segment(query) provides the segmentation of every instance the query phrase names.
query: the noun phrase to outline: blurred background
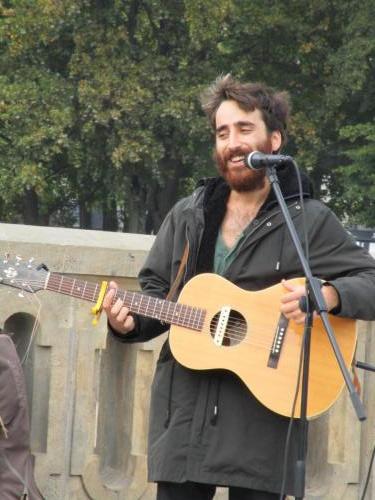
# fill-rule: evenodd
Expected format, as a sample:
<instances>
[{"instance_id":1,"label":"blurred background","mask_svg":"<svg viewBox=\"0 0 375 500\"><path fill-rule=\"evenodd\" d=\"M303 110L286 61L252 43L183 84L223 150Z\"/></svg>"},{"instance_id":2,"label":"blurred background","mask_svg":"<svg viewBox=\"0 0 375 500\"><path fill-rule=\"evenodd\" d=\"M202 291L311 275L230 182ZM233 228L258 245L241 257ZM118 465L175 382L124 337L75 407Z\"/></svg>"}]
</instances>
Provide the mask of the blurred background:
<instances>
[{"instance_id":1,"label":"blurred background","mask_svg":"<svg viewBox=\"0 0 375 500\"><path fill-rule=\"evenodd\" d=\"M240 80L259 81L290 93L293 111L287 153L293 155L300 166L310 174L317 196L326 201L348 227L361 229L375 227L375 85L375 4L373 0L318 0L310 1L290 0L140 0L1 0L0 5L0 220L4 222L85 228L154 234L174 201L192 190L198 178L216 174L212 159L212 135L199 103L199 93L219 75L230 72Z\"/></svg>"}]
</instances>

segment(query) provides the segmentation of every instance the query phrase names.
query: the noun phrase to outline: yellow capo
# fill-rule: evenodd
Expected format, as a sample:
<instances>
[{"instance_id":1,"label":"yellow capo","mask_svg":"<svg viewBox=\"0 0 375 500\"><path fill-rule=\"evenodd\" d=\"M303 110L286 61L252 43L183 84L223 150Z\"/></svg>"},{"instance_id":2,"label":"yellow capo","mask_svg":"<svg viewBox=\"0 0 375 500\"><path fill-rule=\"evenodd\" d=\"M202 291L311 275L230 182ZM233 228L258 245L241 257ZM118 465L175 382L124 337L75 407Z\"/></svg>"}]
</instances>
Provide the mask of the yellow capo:
<instances>
[{"instance_id":1,"label":"yellow capo","mask_svg":"<svg viewBox=\"0 0 375 500\"><path fill-rule=\"evenodd\" d=\"M107 288L108 282L106 281L102 281L97 302L96 302L95 306L92 307L91 311L94 316L95 316L93 320L92 321L93 325L97 325L99 319L102 311L102 305Z\"/></svg>"}]
</instances>

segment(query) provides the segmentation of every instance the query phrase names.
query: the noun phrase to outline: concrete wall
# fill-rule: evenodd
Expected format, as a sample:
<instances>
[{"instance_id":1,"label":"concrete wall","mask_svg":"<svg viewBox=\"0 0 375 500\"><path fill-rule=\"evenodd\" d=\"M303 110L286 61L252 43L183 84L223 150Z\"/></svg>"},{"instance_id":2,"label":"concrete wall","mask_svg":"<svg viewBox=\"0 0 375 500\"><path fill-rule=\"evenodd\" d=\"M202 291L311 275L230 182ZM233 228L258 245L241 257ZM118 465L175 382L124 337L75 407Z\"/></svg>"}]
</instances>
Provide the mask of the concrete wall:
<instances>
[{"instance_id":1,"label":"concrete wall","mask_svg":"<svg viewBox=\"0 0 375 500\"><path fill-rule=\"evenodd\" d=\"M93 327L90 314L91 303L47 291L29 294L7 286L0 286L1 326L12 334L24 366L31 409L32 449L35 456L37 483L47 499L106 499L147 500L155 498L155 489L146 479L146 441L150 383L162 338L145 344L126 346L107 338L105 316ZM137 273L153 241L152 236L1 224L0 229L1 252L27 259L33 257L36 263L44 262L53 271L95 282L114 276L124 289L137 289ZM307 499L358 499L362 490L375 437L375 374L361 372L363 396L368 416L367 422L361 424L357 422L346 392L326 415L310 424ZM361 323L357 358L362 361L375 362L375 329L373 324ZM375 481L371 480L367 499L375 498ZM226 491L219 489L216 498L226 499Z\"/></svg>"}]
</instances>

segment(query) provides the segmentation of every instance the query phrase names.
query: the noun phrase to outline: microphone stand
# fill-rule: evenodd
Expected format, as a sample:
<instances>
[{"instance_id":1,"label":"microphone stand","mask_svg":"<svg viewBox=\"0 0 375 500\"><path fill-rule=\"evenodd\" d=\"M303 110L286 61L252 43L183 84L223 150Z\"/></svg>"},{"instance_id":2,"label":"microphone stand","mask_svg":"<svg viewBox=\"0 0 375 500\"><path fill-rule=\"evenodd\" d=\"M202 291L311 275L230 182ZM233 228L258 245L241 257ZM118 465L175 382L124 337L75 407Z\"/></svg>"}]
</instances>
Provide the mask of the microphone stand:
<instances>
[{"instance_id":1,"label":"microphone stand","mask_svg":"<svg viewBox=\"0 0 375 500\"><path fill-rule=\"evenodd\" d=\"M295 500L304 499L308 427L307 420L308 382L309 373L310 351L311 331L313 323L313 311L316 310L320 316L337 360L351 398L353 406L359 420L364 421L366 417L363 406L356 391L342 356L340 349L329 321L327 307L321 289L320 279L314 278L305 256L295 227L290 216L289 212L281 191L275 167L270 161L266 167L266 174L269 180L280 207L289 232L295 247L306 278L307 302L307 315L305 324L303 354L303 366L300 419L301 421L301 430L299 438L298 455L295 467L295 483L296 493Z\"/></svg>"},{"instance_id":2,"label":"microphone stand","mask_svg":"<svg viewBox=\"0 0 375 500\"><path fill-rule=\"evenodd\" d=\"M357 360L355 364L356 366L356 367L369 371L375 372L375 365L374 365L367 363L358 361Z\"/></svg>"}]
</instances>

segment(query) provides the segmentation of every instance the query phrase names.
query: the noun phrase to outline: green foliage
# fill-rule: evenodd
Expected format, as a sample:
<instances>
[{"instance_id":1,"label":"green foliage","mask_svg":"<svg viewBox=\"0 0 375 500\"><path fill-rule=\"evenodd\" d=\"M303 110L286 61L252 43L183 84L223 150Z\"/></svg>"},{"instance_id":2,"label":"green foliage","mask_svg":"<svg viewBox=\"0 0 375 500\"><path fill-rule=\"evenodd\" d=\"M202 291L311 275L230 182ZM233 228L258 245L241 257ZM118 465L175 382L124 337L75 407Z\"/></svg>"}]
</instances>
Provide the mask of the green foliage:
<instances>
[{"instance_id":1,"label":"green foliage","mask_svg":"<svg viewBox=\"0 0 375 500\"><path fill-rule=\"evenodd\" d=\"M337 172L342 185L347 186L341 197L340 202L345 213L351 214L351 222L362 225L375 226L375 122L362 124L344 127L341 131L340 137L347 141L348 146L345 151L345 155L348 160L346 164L337 168Z\"/></svg>"},{"instance_id":2,"label":"green foliage","mask_svg":"<svg viewBox=\"0 0 375 500\"><path fill-rule=\"evenodd\" d=\"M374 224L370 208L373 197L373 141L375 36L372 20L375 14L373 0L363 0L360 10L354 0L344 2L319 0L307 3L296 0L277 1L205 0L73 0L9 0L0 5L0 214L2 220L49 224L72 224L76 213L74 207L80 207L79 225L90 228L90 212L99 209L104 213L104 229L117 229L119 223L128 231L155 231L171 205L191 188L199 177L214 174L211 156L212 138L198 101L199 92L219 74L230 72L244 80L262 80L275 87L290 90L294 109L288 150L310 174L317 189L341 215L353 223ZM363 191L362 202L355 197Z\"/></svg>"}]
</instances>

